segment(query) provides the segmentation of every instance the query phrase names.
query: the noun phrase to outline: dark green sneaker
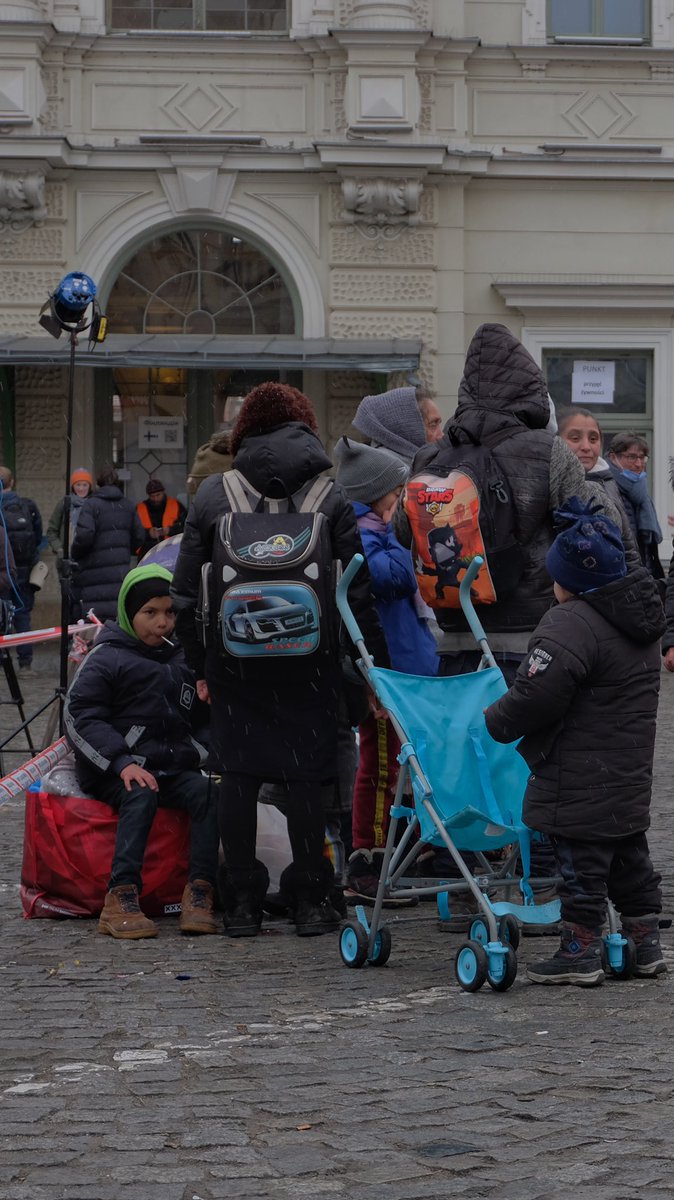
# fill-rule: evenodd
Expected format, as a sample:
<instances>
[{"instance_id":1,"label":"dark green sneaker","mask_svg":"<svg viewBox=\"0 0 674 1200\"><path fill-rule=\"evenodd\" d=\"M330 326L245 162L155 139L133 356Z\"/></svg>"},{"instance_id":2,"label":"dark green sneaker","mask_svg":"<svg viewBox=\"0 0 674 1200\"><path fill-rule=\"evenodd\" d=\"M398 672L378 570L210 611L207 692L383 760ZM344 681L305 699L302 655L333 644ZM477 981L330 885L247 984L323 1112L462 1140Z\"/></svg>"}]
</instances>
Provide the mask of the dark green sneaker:
<instances>
[{"instance_id":1,"label":"dark green sneaker","mask_svg":"<svg viewBox=\"0 0 674 1200\"><path fill-rule=\"evenodd\" d=\"M600 932L579 926L574 927L563 924L559 948L551 959L527 966L527 977L535 983L550 984L572 984L578 986L599 986L605 979L603 952L603 943Z\"/></svg>"}]
</instances>

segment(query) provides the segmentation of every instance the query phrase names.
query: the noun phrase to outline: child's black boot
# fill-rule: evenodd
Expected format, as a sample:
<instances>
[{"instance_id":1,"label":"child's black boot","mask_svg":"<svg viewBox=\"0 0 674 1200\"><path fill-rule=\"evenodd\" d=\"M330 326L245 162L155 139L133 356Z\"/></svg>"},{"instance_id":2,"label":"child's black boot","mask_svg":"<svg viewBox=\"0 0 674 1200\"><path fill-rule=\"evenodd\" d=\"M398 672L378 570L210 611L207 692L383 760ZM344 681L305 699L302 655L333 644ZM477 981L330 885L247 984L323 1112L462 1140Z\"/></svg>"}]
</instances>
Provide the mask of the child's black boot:
<instances>
[{"instance_id":1,"label":"child's black boot","mask_svg":"<svg viewBox=\"0 0 674 1200\"><path fill-rule=\"evenodd\" d=\"M302 937L320 935L338 930L341 923L341 913L334 907L330 898L334 887L334 872L330 861L324 859L319 870L314 873L295 869L294 875L294 890L295 902L293 908L297 936Z\"/></svg>"},{"instance_id":2,"label":"child's black boot","mask_svg":"<svg viewBox=\"0 0 674 1200\"><path fill-rule=\"evenodd\" d=\"M643 978L651 978L668 971L663 954L660 939L658 914L649 914L639 917L622 916L622 934L633 939L636 949L636 959L634 971L635 976Z\"/></svg>"},{"instance_id":3,"label":"child's black boot","mask_svg":"<svg viewBox=\"0 0 674 1200\"><path fill-rule=\"evenodd\" d=\"M605 978L604 967L604 950L600 929L590 929L577 925L573 926L563 923L559 948L551 959L533 964L527 968L527 977L533 982L547 984L573 984L579 986L595 986L601 984Z\"/></svg>"},{"instance_id":4,"label":"child's black boot","mask_svg":"<svg viewBox=\"0 0 674 1200\"><path fill-rule=\"evenodd\" d=\"M263 903L269 884L269 876L266 866L257 859L254 868L248 871L232 870L221 883L224 912L224 928L228 936L233 937L256 936L261 928L263 913Z\"/></svg>"}]
</instances>

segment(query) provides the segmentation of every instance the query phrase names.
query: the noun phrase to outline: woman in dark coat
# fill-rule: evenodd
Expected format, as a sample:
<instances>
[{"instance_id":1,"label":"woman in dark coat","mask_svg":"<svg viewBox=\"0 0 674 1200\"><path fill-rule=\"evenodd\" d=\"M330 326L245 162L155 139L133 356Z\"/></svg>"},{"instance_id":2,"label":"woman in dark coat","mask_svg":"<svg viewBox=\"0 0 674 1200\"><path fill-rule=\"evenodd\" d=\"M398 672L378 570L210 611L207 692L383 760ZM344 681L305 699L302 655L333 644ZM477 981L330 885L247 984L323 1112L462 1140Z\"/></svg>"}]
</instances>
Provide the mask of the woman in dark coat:
<instances>
[{"instance_id":1,"label":"woman in dark coat","mask_svg":"<svg viewBox=\"0 0 674 1200\"><path fill-rule=\"evenodd\" d=\"M118 485L119 481L113 468L104 468L97 477L98 489L94 495L86 499L81 509L70 554L79 566L76 571L73 591L85 615L92 607L99 620L114 619L117 612L117 598L121 584L129 569L131 556L142 540L144 532L132 503L125 498Z\"/></svg>"},{"instance_id":2,"label":"woman in dark coat","mask_svg":"<svg viewBox=\"0 0 674 1200\"><path fill-rule=\"evenodd\" d=\"M338 915L327 902L332 871L323 855L324 819L320 785L337 774L337 711L341 680L340 650L303 657L285 657L280 661L238 660L218 649L217 629L208 626L203 647L195 620L202 567L213 558L214 536L221 516L231 510L219 473L203 482L189 512L171 590L177 610L177 632L196 677L198 694L211 702L211 750L222 778L218 815L229 885L225 897L225 928L230 936L254 935L259 931L268 879L266 869L255 858L257 799L262 782L281 783L287 792L286 810L292 851L296 930L301 937L337 929ZM287 511L287 497L302 491L331 466L319 439L311 402L294 388L266 382L253 389L247 397L232 433L234 466L252 492L277 500L276 511ZM352 507L337 483L323 497L319 510L327 518L332 558L346 564L362 549ZM350 589L350 602L377 663L386 665L388 655L371 597L369 576L364 565Z\"/></svg>"}]
</instances>

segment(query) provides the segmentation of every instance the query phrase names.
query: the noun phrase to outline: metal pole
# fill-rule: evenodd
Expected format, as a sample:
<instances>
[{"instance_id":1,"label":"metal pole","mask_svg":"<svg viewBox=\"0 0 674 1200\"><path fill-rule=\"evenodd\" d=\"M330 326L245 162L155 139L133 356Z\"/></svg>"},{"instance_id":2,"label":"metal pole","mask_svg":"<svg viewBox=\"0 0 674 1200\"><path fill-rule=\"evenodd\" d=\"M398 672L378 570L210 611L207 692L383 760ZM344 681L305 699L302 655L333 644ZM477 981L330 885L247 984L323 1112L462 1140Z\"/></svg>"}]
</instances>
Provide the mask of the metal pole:
<instances>
[{"instance_id":1,"label":"metal pole","mask_svg":"<svg viewBox=\"0 0 674 1200\"><path fill-rule=\"evenodd\" d=\"M65 491L63 511L63 568L61 576L61 626L60 649L59 702L59 733L63 735L63 718L65 697L68 685L68 651L72 580L70 562L70 478L72 471L72 446L74 395L75 352L77 341L77 330L69 330L70 348L67 415L66 422L66 452Z\"/></svg>"}]
</instances>

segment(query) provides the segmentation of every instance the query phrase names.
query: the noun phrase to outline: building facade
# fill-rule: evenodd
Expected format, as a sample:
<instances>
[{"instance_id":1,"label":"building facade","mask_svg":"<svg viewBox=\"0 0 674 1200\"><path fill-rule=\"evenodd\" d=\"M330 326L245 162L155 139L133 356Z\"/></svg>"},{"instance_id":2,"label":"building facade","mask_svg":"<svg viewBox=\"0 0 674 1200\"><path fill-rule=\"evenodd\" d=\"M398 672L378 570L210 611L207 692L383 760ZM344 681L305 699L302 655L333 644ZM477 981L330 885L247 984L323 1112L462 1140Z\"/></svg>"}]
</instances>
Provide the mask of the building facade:
<instances>
[{"instance_id":1,"label":"building facade","mask_svg":"<svg viewBox=\"0 0 674 1200\"><path fill-rule=\"evenodd\" d=\"M107 341L90 352L84 336L75 352L73 465L115 462L135 500L152 472L180 493L194 449L235 413L239 397L260 378L279 377L303 387L314 399L328 444L346 430L362 394L417 377L436 392L445 414L452 412L466 347L475 326L486 320L507 323L544 366L557 403L592 402L607 431L634 427L653 440L650 474L662 524L674 509L667 462L674 445L672 409L674 308L674 3L670 0L589 0L584 6L553 0L210 0L14 0L0 6L0 434L3 459L15 465L19 490L35 498L46 516L63 491L65 406L69 383L67 338L55 341L37 325L45 299L66 272L79 269L94 278L109 330Z\"/></svg>"}]
</instances>

